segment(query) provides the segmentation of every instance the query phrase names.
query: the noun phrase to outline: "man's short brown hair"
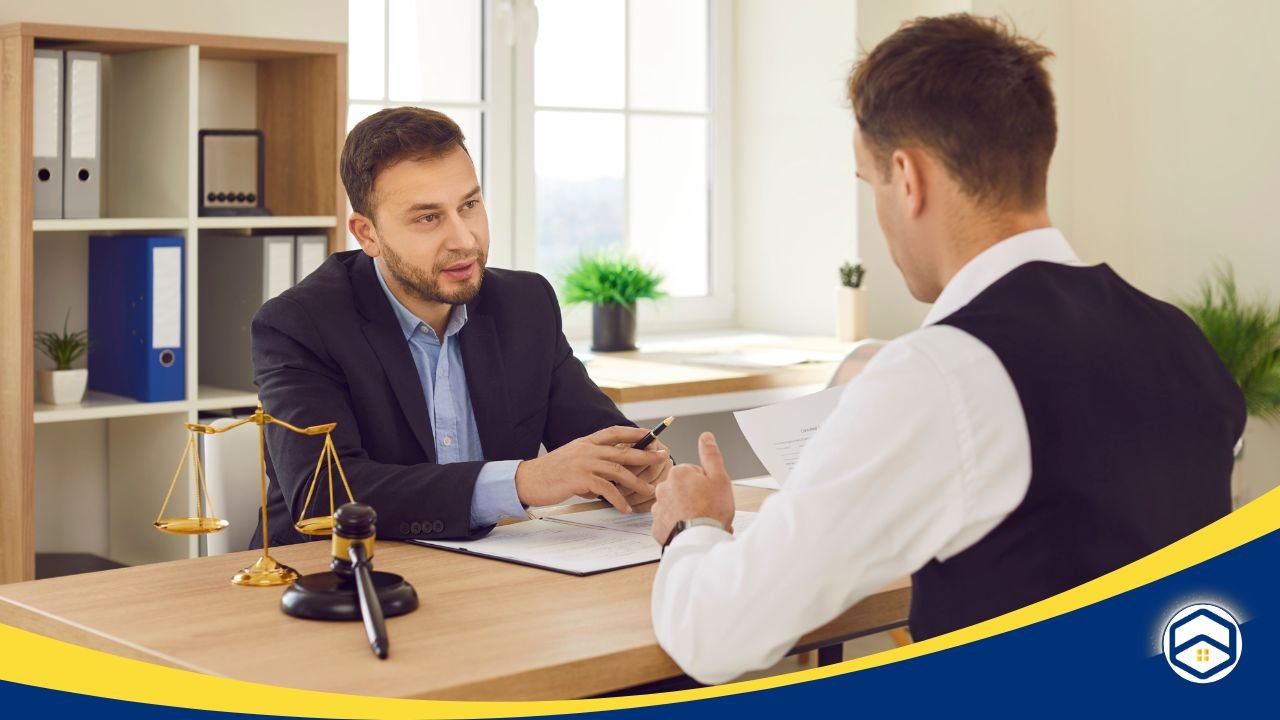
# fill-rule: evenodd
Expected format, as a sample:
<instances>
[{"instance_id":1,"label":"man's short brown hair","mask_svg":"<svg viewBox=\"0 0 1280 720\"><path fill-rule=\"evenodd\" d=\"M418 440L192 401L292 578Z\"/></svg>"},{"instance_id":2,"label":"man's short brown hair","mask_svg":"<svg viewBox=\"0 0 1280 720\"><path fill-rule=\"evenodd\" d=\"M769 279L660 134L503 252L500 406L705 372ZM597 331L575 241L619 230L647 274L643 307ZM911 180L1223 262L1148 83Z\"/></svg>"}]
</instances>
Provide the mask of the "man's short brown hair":
<instances>
[{"instance_id":1,"label":"man's short brown hair","mask_svg":"<svg viewBox=\"0 0 1280 720\"><path fill-rule=\"evenodd\" d=\"M382 170L404 160L428 160L437 158L456 148L466 151L464 134L456 123L441 112L415 107L400 107L381 110L358 123L347 136L340 160L341 177L353 210L372 219L374 181Z\"/></svg>"},{"instance_id":2,"label":"man's short brown hair","mask_svg":"<svg viewBox=\"0 0 1280 720\"><path fill-rule=\"evenodd\" d=\"M922 17L907 23L867 54L855 67L848 80L848 92L861 133L882 174L888 174L893 149L919 146L940 160L965 193L987 207L1030 209L1044 205L1049 162L1056 142L1057 129L1054 97L1043 61L1053 54L1047 48L1020 36L996 19L957 14L939 17Z\"/></svg>"}]
</instances>

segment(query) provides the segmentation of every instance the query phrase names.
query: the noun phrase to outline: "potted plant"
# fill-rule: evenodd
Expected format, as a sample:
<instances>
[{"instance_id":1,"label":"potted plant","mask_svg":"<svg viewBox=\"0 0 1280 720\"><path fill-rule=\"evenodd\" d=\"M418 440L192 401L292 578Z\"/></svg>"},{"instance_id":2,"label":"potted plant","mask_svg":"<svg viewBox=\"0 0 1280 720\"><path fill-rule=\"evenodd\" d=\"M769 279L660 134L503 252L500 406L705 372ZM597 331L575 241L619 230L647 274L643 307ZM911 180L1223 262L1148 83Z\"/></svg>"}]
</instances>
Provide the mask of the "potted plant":
<instances>
[{"instance_id":1,"label":"potted plant","mask_svg":"<svg viewBox=\"0 0 1280 720\"><path fill-rule=\"evenodd\" d=\"M1274 306L1265 298L1241 300L1231 266L1216 269L1202 284L1198 296L1178 302L1180 306L1200 328L1241 390L1249 416L1266 421L1280 420L1280 307ZM1238 507L1241 501L1240 468L1244 453L1244 440L1242 436L1236 446L1236 465L1232 485L1233 506Z\"/></svg>"},{"instance_id":2,"label":"potted plant","mask_svg":"<svg viewBox=\"0 0 1280 720\"><path fill-rule=\"evenodd\" d=\"M592 350L602 352L632 350L636 349L636 302L641 299L660 299L666 295L659 288L664 276L623 254L607 253L583 254L577 262L564 276L562 284L562 299L567 304L592 303L593 310Z\"/></svg>"},{"instance_id":3,"label":"potted plant","mask_svg":"<svg viewBox=\"0 0 1280 720\"><path fill-rule=\"evenodd\" d=\"M867 338L867 307L866 292L862 285L866 270L860 262L850 263L846 262L839 267L840 284L836 289L836 338L841 341L855 341Z\"/></svg>"},{"instance_id":4,"label":"potted plant","mask_svg":"<svg viewBox=\"0 0 1280 720\"><path fill-rule=\"evenodd\" d=\"M52 404L67 404L80 402L83 398L87 383L88 369L72 369L71 364L83 356L90 346L87 331L68 332L70 308L68 308L62 332L36 332L35 337L36 347L55 363L55 370L42 370L38 373L40 396L44 402Z\"/></svg>"}]
</instances>

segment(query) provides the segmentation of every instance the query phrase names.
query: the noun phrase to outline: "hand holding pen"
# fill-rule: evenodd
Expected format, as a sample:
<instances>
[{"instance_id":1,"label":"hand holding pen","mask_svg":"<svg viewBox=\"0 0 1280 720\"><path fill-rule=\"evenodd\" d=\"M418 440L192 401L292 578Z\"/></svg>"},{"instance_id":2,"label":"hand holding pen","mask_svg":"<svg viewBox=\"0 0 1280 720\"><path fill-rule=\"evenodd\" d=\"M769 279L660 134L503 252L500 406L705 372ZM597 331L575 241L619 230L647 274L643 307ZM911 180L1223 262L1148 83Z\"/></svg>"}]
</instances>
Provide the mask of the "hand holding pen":
<instances>
[{"instance_id":1,"label":"hand holding pen","mask_svg":"<svg viewBox=\"0 0 1280 720\"><path fill-rule=\"evenodd\" d=\"M656 486L666 479L674 462L669 459L661 462L644 466L627 467L626 470L634 473L643 484L643 490L624 490L624 497L634 512L648 512L655 501ZM676 419L669 416L631 446L637 449L644 449L667 448L656 438Z\"/></svg>"}]
</instances>

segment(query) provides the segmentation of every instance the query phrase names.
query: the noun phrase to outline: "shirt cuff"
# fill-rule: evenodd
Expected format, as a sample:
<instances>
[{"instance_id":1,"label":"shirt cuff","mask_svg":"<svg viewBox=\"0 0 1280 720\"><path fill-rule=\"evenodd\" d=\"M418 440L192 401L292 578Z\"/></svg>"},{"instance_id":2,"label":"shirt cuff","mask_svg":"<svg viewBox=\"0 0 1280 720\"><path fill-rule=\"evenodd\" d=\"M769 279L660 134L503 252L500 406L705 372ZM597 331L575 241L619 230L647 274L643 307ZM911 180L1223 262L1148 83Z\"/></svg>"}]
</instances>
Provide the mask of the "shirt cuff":
<instances>
[{"instance_id":1,"label":"shirt cuff","mask_svg":"<svg viewBox=\"0 0 1280 720\"><path fill-rule=\"evenodd\" d=\"M491 526L505 518L524 518L526 514L515 487L515 475L519 460L488 462L481 468L474 488L470 520L472 529Z\"/></svg>"}]
</instances>

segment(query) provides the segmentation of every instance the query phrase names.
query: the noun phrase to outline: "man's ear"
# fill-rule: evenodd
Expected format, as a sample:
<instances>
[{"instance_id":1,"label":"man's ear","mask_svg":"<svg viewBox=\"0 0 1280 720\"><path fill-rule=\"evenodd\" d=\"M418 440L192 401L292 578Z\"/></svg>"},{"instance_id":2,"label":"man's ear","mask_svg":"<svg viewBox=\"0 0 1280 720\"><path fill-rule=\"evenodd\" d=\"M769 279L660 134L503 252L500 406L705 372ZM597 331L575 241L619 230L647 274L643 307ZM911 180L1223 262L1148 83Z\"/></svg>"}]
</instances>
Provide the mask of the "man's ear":
<instances>
[{"instance_id":1,"label":"man's ear","mask_svg":"<svg viewBox=\"0 0 1280 720\"><path fill-rule=\"evenodd\" d=\"M913 151L906 149L899 149L894 151L892 158L892 167L894 174L901 183L901 190L904 194L904 205L910 217L916 218L921 215L925 207L925 177L921 163L921 158Z\"/></svg>"},{"instance_id":2,"label":"man's ear","mask_svg":"<svg viewBox=\"0 0 1280 720\"><path fill-rule=\"evenodd\" d=\"M359 243L365 254L371 257L378 257L380 253L379 241L377 237L377 231L372 219L358 212L353 211L348 220L348 227L351 233Z\"/></svg>"}]
</instances>

